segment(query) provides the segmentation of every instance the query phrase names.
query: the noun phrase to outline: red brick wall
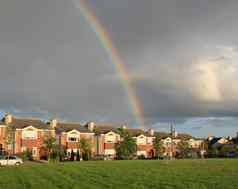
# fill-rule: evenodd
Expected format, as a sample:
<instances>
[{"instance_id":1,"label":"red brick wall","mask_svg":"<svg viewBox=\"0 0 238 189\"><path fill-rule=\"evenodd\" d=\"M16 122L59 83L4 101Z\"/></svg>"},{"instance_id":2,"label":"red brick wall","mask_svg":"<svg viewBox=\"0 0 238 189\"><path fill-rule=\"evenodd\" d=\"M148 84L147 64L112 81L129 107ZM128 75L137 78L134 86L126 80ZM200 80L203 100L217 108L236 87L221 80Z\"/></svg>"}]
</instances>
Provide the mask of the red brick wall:
<instances>
[{"instance_id":1,"label":"red brick wall","mask_svg":"<svg viewBox=\"0 0 238 189\"><path fill-rule=\"evenodd\" d=\"M67 142L67 133L63 133L58 137L60 137L60 141L61 145L65 147L67 149L75 149L79 148L79 142ZM94 155L96 152L96 140L94 139L94 135L90 134L86 134L82 133L84 134L80 134L80 139L84 138L89 140L91 142L92 148L92 154Z\"/></svg>"},{"instance_id":2,"label":"red brick wall","mask_svg":"<svg viewBox=\"0 0 238 189\"><path fill-rule=\"evenodd\" d=\"M5 134L5 127L0 127L0 144L2 144L2 148L5 148L5 140L4 142Z\"/></svg>"},{"instance_id":3,"label":"red brick wall","mask_svg":"<svg viewBox=\"0 0 238 189\"><path fill-rule=\"evenodd\" d=\"M21 153L22 151L22 147L25 147L27 149L32 150L33 147L37 147L38 151L38 155L40 155L39 152L40 148L42 148L44 144L44 139L45 141L44 135L45 131L39 130L37 132L37 139L22 139L22 130L17 130L15 134L15 141L16 139L15 148L15 153ZM53 131L47 131L49 132L49 136L53 136L55 135L51 132ZM38 156L39 157L34 157L37 159L41 158Z\"/></svg>"},{"instance_id":4,"label":"red brick wall","mask_svg":"<svg viewBox=\"0 0 238 189\"><path fill-rule=\"evenodd\" d=\"M21 151L21 135L22 131L16 131L15 136L15 153L20 153Z\"/></svg>"},{"instance_id":5,"label":"red brick wall","mask_svg":"<svg viewBox=\"0 0 238 189\"><path fill-rule=\"evenodd\" d=\"M146 151L147 156L148 158L152 158L155 154L154 155L155 150L153 145L151 144L148 144L144 145L137 145L137 151Z\"/></svg>"},{"instance_id":6,"label":"red brick wall","mask_svg":"<svg viewBox=\"0 0 238 189\"><path fill-rule=\"evenodd\" d=\"M115 148L115 144L113 143L104 143L104 149L114 149Z\"/></svg>"}]
</instances>

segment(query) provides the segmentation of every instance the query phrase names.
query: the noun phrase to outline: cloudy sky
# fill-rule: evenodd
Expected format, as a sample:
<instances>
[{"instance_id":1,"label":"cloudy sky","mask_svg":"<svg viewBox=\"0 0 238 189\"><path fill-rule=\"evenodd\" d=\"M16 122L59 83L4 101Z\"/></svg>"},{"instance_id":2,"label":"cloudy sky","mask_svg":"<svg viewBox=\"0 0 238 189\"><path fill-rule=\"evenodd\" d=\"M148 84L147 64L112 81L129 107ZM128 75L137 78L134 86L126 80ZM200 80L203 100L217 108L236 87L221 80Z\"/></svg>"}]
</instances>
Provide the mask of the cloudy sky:
<instances>
[{"instance_id":1,"label":"cloudy sky","mask_svg":"<svg viewBox=\"0 0 238 189\"><path fill-rule=\"evenodd\" d=\"M156 128L162 131L169 131L168 123L174 123L178 131L190 133L197 136L220 135L234 135L238 130L238 36L238 0L232 0L119 0L87 0L89 5L110 34L115 45L124 61L129 73L134 88L143 106L146 126ZM45 119L55 116L65 120L84 122L91 120L98 122L115 123L126 123L136 127L136 122L130 107L126 93L107 53L100 43L89 25L82 16L72 0L1 0L0 5L0 107L2 112L10 111L17 115L39 117Z\"/></svg>"}]
</instances>

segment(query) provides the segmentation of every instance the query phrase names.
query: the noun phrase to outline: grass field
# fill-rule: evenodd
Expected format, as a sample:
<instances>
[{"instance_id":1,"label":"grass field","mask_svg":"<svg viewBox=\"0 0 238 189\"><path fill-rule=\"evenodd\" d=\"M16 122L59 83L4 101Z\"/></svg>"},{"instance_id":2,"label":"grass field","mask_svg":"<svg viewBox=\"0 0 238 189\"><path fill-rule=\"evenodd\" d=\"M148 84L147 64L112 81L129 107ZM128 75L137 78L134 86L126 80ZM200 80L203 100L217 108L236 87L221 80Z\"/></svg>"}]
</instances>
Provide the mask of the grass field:
<instances>
[{"instance_id":1,"label":"grass field","mask_svg":"<svg viewBox=\"0 0 238 189\"><path fill-rule=\"evenodd\" d=\"M101 161L79 162L52 164L28 164L18 167L0 167L0 189L54 189L59 188L64 189L93 188L91 189L110 188L116 189L117 188L136 188L141 189L145 188L178 189L238 189L238 159L229 159L225 160L214 159L212 160L185 160L163 161L138 161Z\"/></svg>"}]
</instances>

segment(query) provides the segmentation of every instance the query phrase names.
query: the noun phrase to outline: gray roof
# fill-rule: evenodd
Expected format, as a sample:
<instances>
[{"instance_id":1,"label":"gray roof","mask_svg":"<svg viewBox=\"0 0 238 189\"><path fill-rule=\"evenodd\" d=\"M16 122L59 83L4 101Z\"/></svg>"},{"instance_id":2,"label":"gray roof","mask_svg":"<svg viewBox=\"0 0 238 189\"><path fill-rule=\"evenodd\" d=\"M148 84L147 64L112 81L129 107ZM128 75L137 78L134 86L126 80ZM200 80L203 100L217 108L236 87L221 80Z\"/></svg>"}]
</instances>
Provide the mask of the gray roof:
<instances>
[{"instance_id":1,"label":"gray roof","mask_svg":"<svg viewBox=\"0 0 238 189\"><path fill-rule=\"evenodd\" d=\"M38 129L51 129L50 125L48 125L42 121L37 119L25 119L13 118L12 122L8 125L10 126L17 129L22 129L29 126L32 126Z\"/></svg>"},{"instance_id":2,"label":"gray roof","mask_svg":"<svg viewBox=\"0 0 238 189\"><path fill-rule=\"evenodd\" d=\"M104 134L110 132L110 131L117 132L117 128L111 125L96 125L95 129L94 129L97 134Z\"/></svg>"},{"instance_id":3,"label":"gray roof","mask_svg":"<svg viewBox=\"0 0 238 189\"><path fill-rule=\"evenodd\" d=\"M72 130L76 130L82 133L94 133L88 129L87 128L83 126L78 123L57 123L56 130L57 133L63 132L67 132Z\"/></svg>"}]
</instances>

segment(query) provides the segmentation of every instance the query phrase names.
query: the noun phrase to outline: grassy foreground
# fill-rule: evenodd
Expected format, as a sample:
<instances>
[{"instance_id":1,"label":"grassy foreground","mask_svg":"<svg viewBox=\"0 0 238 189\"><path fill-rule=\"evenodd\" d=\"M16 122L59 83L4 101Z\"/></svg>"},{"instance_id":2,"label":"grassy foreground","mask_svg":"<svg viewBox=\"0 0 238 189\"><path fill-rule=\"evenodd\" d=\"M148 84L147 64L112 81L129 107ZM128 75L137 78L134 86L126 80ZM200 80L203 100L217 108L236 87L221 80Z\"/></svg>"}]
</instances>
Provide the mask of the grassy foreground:
<instances>
[{"instance_id":1,"label":"grassy foreground","mask_svg":"<svg viewBox=\"0 0 238 189\"><path fill-rule=\"evenodd\" d=\"M238 159L230 159L224 160L213 159L209 160L186 160L164 161L103 161L79 162L52 164L27 164L20 167L0 167L0 189L54 189L58 188L65 189L79 189L90 188L94 189L107 188L120 188L124 189L129 188L144 189L142 188L181 189L238 189Z\"/></svg>"}]
</instances>

